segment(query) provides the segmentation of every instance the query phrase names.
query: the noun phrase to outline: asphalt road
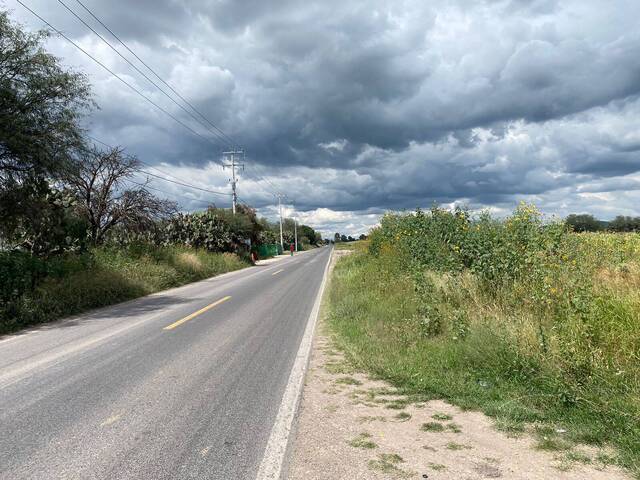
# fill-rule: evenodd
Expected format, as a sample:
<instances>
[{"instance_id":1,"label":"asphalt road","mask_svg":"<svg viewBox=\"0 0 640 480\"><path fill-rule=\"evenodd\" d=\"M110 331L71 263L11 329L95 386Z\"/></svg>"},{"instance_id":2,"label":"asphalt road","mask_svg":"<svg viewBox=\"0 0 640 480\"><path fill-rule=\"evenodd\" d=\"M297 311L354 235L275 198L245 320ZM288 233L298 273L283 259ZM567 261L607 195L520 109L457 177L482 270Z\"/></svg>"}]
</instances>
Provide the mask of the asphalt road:
<instances>
[{"instance_id":1,"label":"asphalt road","mask_svg":"<svg viewBox=\"0 0 640 480\"><path fill-rule=\"evenodd\" d=\"M44 326L32 332L0 339L0 478L5 479L99 479L161 479L165 478L252 479L256 476L309 315L319 289L330 251L327 247L263 266L249 268Z\"/></svg>"}]
</instances>

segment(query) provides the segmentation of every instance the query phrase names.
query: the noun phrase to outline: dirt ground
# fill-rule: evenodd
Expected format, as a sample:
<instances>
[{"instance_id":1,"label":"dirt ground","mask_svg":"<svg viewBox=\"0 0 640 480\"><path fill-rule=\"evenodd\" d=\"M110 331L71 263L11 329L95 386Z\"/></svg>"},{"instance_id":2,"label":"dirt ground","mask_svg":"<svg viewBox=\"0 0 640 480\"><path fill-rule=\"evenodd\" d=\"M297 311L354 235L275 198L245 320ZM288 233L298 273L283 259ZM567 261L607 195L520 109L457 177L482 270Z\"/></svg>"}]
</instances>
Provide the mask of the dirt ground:
<instances>
[{"instance_id":1,"label":"dirt ground","mask_svg":"<svg viewBox=\"0 0 640 480\"><path fill-rule=\"evenodd\" d=\"M536 440L530 435L512 437L495 429L491 419L479 412L465 412L442 401L414 402L400 394L391 386L352 369L333 346L322 319L315 337L310 367L307 375L290 463L288 478L292 480L363 479L408 479L419 478L469 480L497 478L531 480L553 479L566 480L615 480L632 478L619 469L598 461L607 453L587 447L561 452L542 451L536 448Z\"/></svg>"}]
</instances>

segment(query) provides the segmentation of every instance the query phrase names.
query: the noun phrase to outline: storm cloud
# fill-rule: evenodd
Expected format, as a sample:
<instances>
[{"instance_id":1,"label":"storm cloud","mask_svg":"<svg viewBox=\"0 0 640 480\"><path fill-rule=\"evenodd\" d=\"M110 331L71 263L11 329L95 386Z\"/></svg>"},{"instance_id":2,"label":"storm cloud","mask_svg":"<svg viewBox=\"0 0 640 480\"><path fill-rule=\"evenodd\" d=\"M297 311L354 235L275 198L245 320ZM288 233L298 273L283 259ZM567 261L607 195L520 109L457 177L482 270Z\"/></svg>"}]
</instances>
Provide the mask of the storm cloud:
<instances>
[{"instance_id":1,"label":"storm cloud","mask_svg":"<svg viewBox=\"0 0 640 480\"><path fill-rule=\"evenodd\" d=\"M299 1L217 0L109 2L86 0L86 4L181 94L247 151L246 169L239 184L242 199L273 215L273 190L286 191L299 217L327 233L336 232L364 233L384 210L424 207L436 202L506 213L521 200L534 202L550 216L586 211L608 219L615 214L638 215L640 202L640 5L636 0L549 0L333 1ZM66 63L89 73L100 108L86 119L90 134L108 143L124 145L146 162L195 184L228 191L228 176L218 164L224 145L213 146L175 123L60 38L52 37L48 46ZM203 135L209 135L123 61L54 0L30 0L30 6L132 84ZM158 187L181 199L184 208L192 209L220 199L156 180ZM4 3L16 19L35 30L43 25L13 0ZM90 21L74 0L63 1Z\"/></svg>"}]
</instances>

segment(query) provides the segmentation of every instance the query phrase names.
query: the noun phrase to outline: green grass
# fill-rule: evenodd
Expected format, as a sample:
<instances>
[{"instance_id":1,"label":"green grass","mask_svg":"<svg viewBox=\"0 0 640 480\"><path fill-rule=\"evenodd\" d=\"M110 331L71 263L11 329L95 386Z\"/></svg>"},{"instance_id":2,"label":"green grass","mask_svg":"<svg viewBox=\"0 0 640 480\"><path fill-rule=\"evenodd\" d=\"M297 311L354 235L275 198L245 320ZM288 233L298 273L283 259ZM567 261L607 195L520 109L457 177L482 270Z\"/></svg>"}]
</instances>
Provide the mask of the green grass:
<instances>
[{"instance_id":1,"label":"green grass","mask_svg":"<svg viewBox=\"0 0 640 480\"><path fill-rule=\"evenodd\" d=\"M578 444L613 447L617 453L612 461L627 468L640 479L640 264L640 236L576 236L567 239L578 254L578 266L549 267L557 270L542 305L526 300L530 291L526 280L489 291L472 272L426 271L429 290L419 289L402 253L384 246L375 254L363 249L339 260L335 268L328 295L329 303L328 322L339 346L353 365L377 378L387 380L403 394L443 399L464 409L480 410L494 418L499 429L513 435L521 434L530 425L567 431L561 435L539 436L540 448L559 449ZM594 275L593 285L575 278L580 275ZM428 330L435 318L439 323L437 331Z\"/></svg>"},{"instance_id":2,"label":"green grass","mask_svg":"<svg viewBox=\"0 0 640 480\"><path fill-rule=\"evenodd\" d=\"M422 424L420 429L423 431L428 432L442 432L446 429L445 428L441 423L435 422L427 422Z\"/></svg>"},{"instance_id":3,"label":"green grass","mask_svg":"<svg viewBox=\"0 0 640 480\"><path fill-rule=\"evenodd\" d=\"M184 247L159 247L138 246L122 249L98 248L81 255L76 254L50 260L47 266L49 273L33 290L28 290L0 308L0 334L18 330L28 326L54 320L95 308L113 304L245 267L250 265L233 254L198 251Z\"/></svg>"}]
</instances>

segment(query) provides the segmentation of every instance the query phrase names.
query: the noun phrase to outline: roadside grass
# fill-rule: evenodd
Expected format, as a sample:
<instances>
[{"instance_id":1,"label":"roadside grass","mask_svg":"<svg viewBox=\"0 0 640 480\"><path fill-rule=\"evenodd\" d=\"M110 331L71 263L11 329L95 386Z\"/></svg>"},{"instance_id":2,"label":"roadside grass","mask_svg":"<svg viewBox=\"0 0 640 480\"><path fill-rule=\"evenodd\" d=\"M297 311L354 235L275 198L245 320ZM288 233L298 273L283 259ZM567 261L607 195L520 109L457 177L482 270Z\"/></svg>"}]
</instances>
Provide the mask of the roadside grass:
<instances>
[{"instance_id":1,"label":"roadside grass","mask_svg":"<svg viewBox=\"0 0 640 480\"><path fill-rule=\"evenodd\" d=\"M351 447L365 449L372 449L377 448L377 444L371 440L371 436L369 433L363 432L356 437L349 441L348 443Z\"/></svg>"},{"instance_id":2,"label":"roadside grass","mask_svg":"<svg viewBox=\"0 0 640 480\"><path fill-rule=\"evenodd\" d=\"M443 399L464 409L480 410L494 418L499 429L515 436L533 428L539 440L539 448L565 451L578 444L615 447L616 454L607 461L627 468L640 479L640 253L640 235L590 235L570 234L568 241L578 264L554 274L541 272L541 279L550 283L542 306L521 301L532 286L525 281L487 291L478 277L464 270L457 273L425 269L430 287L428 291L416 287L415 276L406 269L401 247L394 249L393 238L375 254L363 249L339 260L335 268L329 290L328 322L338 345L353 365L393 384L403 394ZM446 426L431 421L426 431L444 431ZM430 316L440 322L435 333L428 331ZM574 276L579 274L595 278L592 287ZM555 290L565 288L564 297Z\"/></svg>"},{"instance_id":3,"label":"roadside grass","mask_svg":"<svg viewBox=\"0 0 640 480\"><path fill-rule=\"evenodd\" d=\"M389 454L387 453L378 454L378 459L368 461L368 467L373 470L392 475L397 478L410 478L414 476L413 472L408 472L401 469L396 465L404 463L404 459L400 456L394 453Z\"/></svg>"},{"instance_id":4,"label":"roadside grass","mask_svg":"<svg viewBox=\"0 0 640 480\"><path fill-rule=\"evenodd\" d=\"M334 249L338 250L363 251L367 249L369 244L369 240L358 240L351 242L338 242L334 244Z\"/></svg>"},{"instance_id":5,"label":"roadside grass","mask_svg":"<svg viewBox=\"0 0 640 480\"><path fill-rule=\"evenodd\" d=\"M122 249L108 248L97 248L83 254L73 254L51 260L45 266L48 274L34 286L0 305L0 334L7 333L32 325L51 321L91 309L110 305L242 268L250 265L234 254L209 252L182 247L152 247L144 245Z\"/></svg>"}]
</instances>

